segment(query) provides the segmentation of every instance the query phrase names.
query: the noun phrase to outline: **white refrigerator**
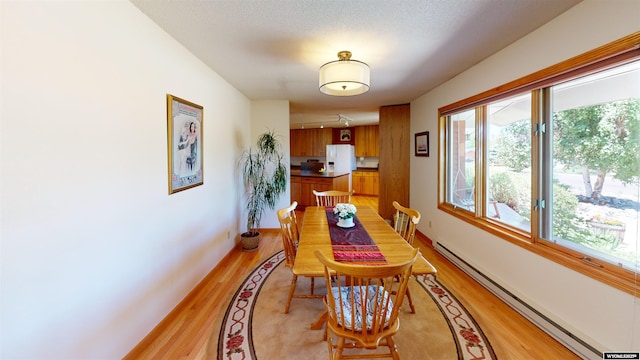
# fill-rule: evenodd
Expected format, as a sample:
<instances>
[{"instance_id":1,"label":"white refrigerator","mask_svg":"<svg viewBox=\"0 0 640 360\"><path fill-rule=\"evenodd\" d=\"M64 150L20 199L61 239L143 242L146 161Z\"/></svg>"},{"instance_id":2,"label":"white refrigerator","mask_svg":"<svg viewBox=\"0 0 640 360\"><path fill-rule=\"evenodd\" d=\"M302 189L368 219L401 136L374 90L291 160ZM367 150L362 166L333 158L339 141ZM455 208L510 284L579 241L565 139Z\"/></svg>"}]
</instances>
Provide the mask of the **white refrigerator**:
<instances>
[{"instance_id":1,"label":"white refrigerator","mask_svg":"<svg viewBox=\"0 0 640 360\"><path fill-rule=\"evenodd\" d=\"M355 149L353 145L327 145L326 154L326 160L327 170L330 172L340 173L349 172L349 190L352 190L352 176L351 172L357 168L355 153Z\"/></svg>"}]
</instances>

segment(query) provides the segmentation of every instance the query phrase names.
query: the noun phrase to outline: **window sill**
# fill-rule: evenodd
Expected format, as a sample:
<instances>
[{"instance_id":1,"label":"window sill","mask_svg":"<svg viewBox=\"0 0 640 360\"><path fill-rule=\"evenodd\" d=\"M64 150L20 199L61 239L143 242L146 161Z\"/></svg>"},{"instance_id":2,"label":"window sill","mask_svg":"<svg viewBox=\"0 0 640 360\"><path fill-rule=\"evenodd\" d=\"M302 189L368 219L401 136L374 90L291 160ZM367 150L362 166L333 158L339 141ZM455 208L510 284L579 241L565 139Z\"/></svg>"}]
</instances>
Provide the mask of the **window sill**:
<instances>
[{"instance_id":1,"label":"window sill","mask_svg":"<svg viewBox=\"0 0 640 360\"><path fill-rule=\"evenodd\" d=\"M635 296L640 292L640 286L637 282L635 273L612 264L589 257L583 254L541 239L532 239L530 235L517 229L506 226L490 219L478 217L470 211L445 203L440 203L437 208L480 229L488 232L511 243L577 272L625 292Z\"/></svg>"}]
</instances>

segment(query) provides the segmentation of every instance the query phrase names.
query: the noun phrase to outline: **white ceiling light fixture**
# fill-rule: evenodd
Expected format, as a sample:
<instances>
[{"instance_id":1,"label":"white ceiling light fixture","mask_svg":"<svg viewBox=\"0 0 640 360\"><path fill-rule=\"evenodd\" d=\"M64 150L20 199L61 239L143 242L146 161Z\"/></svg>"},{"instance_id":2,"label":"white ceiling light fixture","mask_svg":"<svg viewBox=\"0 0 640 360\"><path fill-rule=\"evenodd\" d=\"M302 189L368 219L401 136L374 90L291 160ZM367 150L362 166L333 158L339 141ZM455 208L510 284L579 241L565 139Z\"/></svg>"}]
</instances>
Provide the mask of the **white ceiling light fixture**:
<instances>
[{"instance_id":1,"label":"white ceiling light fixture","mask_svg":"<svg viewBox=\"0 0 640 360\"><path fill-rule=\"evenodd\" d=\"M340 123L344 123L344 124L347 128L349 125L349 121L351 121L353 120L341 114L338 114L338 122Z\"/></svg>"},{"instance_id":2,"label":"white ceiling light fixture","mask_svg":"<svg viewBox=\"0 0 640 360\"><path fill-rule=\"evenodd\" d=\"M351 60L351 51L339 51L338 56L339 60L326 63L320 67L319 76L319 85L320 91L326 94L334 96L352 96L362 94L368 91L370 86L370 68L366 63L356 60Z\"/></svg>"}]
</instances>

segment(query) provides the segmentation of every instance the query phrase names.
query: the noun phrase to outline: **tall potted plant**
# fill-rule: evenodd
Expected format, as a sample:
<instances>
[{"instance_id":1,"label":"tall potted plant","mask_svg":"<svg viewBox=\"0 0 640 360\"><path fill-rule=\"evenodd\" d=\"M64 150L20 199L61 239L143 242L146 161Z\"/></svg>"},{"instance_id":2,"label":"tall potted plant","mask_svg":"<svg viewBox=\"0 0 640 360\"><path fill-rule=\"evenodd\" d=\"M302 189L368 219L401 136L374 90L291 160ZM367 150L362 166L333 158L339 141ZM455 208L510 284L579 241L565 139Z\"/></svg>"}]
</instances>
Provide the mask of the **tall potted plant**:
<instances>
[{"instance_id":1,"label":"tall potted plant","mask_svg":"<svg viewBox=\"0 0 640 360\"><path fill-rule=\"evenodd\" d=\"M241 239L243 250L248 251L257 250L260 237L259 229L262 216L267 208L274 209L278 199L286 189L288 172L284 160L284 155L282 151L282 145L273 131L269 130L259 136L255 146L244 152L241 158L241 165L243 178L247 199L247 223L246 232L241 234Z\"/></svg>"}]
</instances>

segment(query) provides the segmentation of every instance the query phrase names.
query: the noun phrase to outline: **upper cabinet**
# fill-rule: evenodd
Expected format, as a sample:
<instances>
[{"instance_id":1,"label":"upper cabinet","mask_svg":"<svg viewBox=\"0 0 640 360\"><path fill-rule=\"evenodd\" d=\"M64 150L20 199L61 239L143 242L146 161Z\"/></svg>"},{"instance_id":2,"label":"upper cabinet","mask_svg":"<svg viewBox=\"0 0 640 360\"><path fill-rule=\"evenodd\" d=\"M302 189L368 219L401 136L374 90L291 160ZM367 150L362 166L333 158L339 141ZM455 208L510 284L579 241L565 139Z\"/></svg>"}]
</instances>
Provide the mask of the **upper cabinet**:
<instances>
[{"instance_id":1,"label":"upper cabinet","mask_svg":"<svg viewBox=\"0 0 640 360\"><path fill-rule=\"evenodd\" d=\"M290 130L290 156L306 157L313 156L326 156L326 145L331 144L332 142L332 128L325 128L323 129L294 129Z\"/></svg>"},{"instance_id":2,"label":"upper cabinet","mask_svg":"<svg viewBox=\"0 0 640 360\"><path fill-rule=\"evenodd\" d=\"M359 126L355 127L355 155L358 157L379 157L380 152L379 127L378 125L368 125L366 126Z\"/></svg>"},{"instance_id":3,"label":"upper cabinet","mask_svg":"<svg viewBox=\"0 0 640 360\"><path fill-rule=\"evenodd\" d=\"M333 144L334 130L338 135L338 131L345 129L319 128L312 129L294 129L290 130L290 156L297 157L310 157L315 156L322 157L326 156L326 145ZM349 128L355 141L355 155L358 157L379 157L380 151L380 142L378 125L369 125L365 126L358 126ZM349 142L339 142L342 144L349 144Z\"/></svg>"},{"instance_id":4,"label":"upper cabinet","mask_svg":"<svg viewBox=\"0 0 640 360\"><path fill-rule=\"evenodd\" d=\"M308 145L310 145L308 141L305 141L306 135L305 130L294 129L296 130L290 130L290 156L305 156L310 155L311 149Z\"/></svg>"},{"instance_id":5,"label":"upper cabinet","mask_svg":"<svg viewBox=\"0 0 640 360\"><path fill-rule=\"evenodd\" d=\"M315 129L317 133L315 146L316 150L316 156L326 156L326 145L332 145L332 128L324 128L322 129Z\"/></svg>"}]
</instances>

